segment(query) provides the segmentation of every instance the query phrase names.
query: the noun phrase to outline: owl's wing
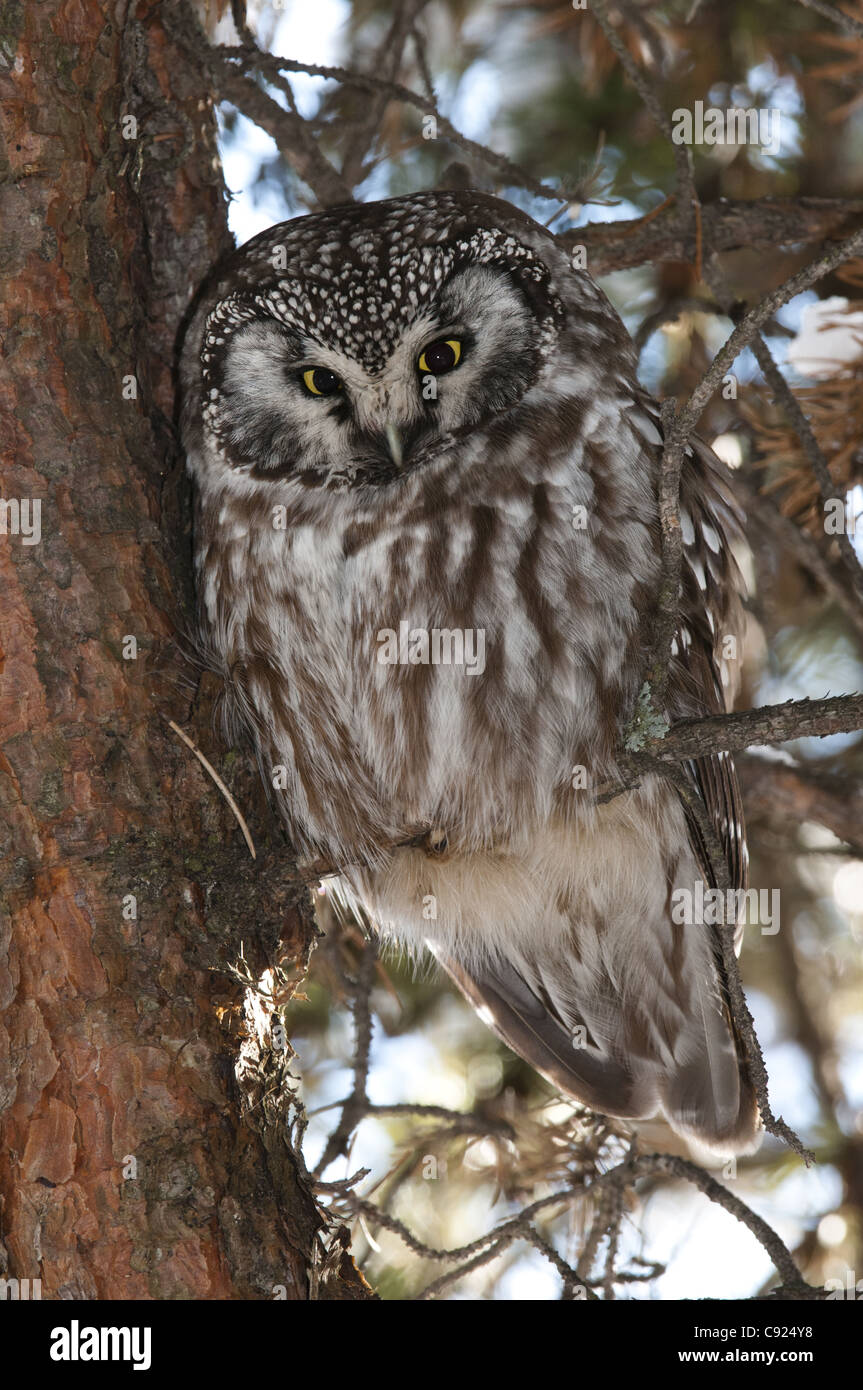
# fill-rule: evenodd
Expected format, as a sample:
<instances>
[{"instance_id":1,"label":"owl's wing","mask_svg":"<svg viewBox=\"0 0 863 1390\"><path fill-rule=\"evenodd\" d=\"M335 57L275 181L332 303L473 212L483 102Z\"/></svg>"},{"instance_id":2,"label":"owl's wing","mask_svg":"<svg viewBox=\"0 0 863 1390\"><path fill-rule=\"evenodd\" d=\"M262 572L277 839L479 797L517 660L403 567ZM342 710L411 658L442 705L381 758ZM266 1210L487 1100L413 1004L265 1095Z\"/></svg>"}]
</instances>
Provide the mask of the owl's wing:
<instances>
[{"instance_id":1,"label":"owl's wing","mask_svg":"<svg viewBox=\"0 0 863 1390\"><path fill-rule=\"evenodd\" d=\"M668 903L628 937L628 958L609 962L599 933L592 953L579 938L585 925L573 919L572 950L565 958L497 961L469 968L428 943L455 983L500 1038L562 1091L604 1114L644 1119L662 1109L674 1128L724 1152L751 1150L758 1142L758 1114L754 1091L728 1005L727 986L717 929L707 924L674 929ZM718 652L726 635L737 637L739 576L728 545L738 523L718 462L707 448L695 444L681 483L681 517L685 540L680 627L669 675L669 714L672 719L717 712L726 708ZM723 753L690 760L682 766L714 827L734 889L746 887L747 860L740 795L731 757ZM716 872L697 819L682 797L689 854L707 889L716 885ZM738 950L742 923L736 924Z\"/></svg>"},{"instance_id":2,"label":"owl's wing","mask_svg":"<svg viewBox=\"0 0 863 1390\"><path fill-rule=\"evenodd\" d=\"M695 439L681 476L680 514L683 537L682 588L680 603L680 621L669 671L667 712L671 720L723 712L736 689L737 649L740 640L742 580L730 544L742 531L742 519L718 459L704 443ZM682 764L709 815L723 850L732 888L746 888L748 865L742 804L733 761L728 753L718 753ZM715 884L715 876L701 834L690 815L691 835L706 881Z\"/></svg>"},{"instance_id":3,"label":"owl's wing","mask_svg":"<svg viewBox=\"0 0 863 1390\"><path fill-rule=\"evenodd\" d=\"M677 649L669 670L668 712L671 719L721 712L730 704L736 685L736 647L740 640L742 580L731 549L732 540L742 534L742 518L715 453L695 437L681 475L680 514L684 541L679 626L676 638ZM748 884L748 857L742 801L733 759L727 751L683 762L682 768L702 804L715 833L725 861L728 883L741 897ZM710 927L714 962L722 1006L738 1060L741 1115L757 1126L757 1103L742 1044L728 1004L727 978L716 927ZM691 848L706 887L717 887L717 871L697 818L684 801ZM740 954L745 920L741 911L735 925L735 950ZM731 660L723 662L723 646L730 640L734 645Z\"/></svg>"}]
</instances>

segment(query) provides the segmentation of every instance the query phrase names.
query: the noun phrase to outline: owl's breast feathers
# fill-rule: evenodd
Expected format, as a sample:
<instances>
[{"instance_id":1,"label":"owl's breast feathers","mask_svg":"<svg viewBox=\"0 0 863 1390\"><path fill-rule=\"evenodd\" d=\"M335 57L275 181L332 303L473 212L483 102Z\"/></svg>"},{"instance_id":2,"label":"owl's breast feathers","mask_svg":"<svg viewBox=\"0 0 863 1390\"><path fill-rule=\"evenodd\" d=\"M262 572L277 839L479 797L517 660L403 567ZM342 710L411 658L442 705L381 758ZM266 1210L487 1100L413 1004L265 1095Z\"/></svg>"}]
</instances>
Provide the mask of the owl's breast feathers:
<instances>
[{"instance_id":1,"label":"owl's breast feathers","mask_svg":"<svg viewBox=\"0 0 863 1390\"><path fill-rule=\"evenodd\" d=\"M202 606L238 705L262 747L264 765L286 768L281 799L298 846L339 863L355 863L431 826L446 824L451 848L494 845L553 814L579 818L572 779L604 780L612 766L622 712L634 695L645 652L644 620L658 576L655 500L644 434L650 422L622 391L615 408L573 402L535 403L430 469L419 471L388 493L347 506L339 493L325 518L310 521L300 502L275 529L269 499L247 489L218 500L218 515L203 516L199 530L213 538L199 553Z\"/></svg>"}]
</instances>

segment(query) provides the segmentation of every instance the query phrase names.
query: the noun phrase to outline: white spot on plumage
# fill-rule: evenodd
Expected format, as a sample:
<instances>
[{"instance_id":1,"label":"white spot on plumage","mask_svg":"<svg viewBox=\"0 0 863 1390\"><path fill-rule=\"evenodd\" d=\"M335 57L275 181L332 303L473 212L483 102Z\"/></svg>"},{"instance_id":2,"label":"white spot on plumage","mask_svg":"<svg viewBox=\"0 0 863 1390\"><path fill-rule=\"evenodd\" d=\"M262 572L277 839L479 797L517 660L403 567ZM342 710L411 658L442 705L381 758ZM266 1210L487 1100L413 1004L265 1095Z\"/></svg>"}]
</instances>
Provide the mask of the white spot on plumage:
<instances>
[{"instance_id":1,"label":"white spot on plumage","mask_svg":"<svg viewBox=\"0 0 863 1390\"><path fill-rule=\"evenodd\" d=\"M702 534L709 548L717 555L721 553L721 545L719 537L714 528L707 523L702 524Z\"/></svg>"},{"instance_id":2,"label":"white spot on plumage","mask_svg":"<svg viewBox=\"0 0 863 1390\"><path fill-rule=\"evenodd\" d=\"M707 581L704 567L700 560L691 557L690 562L690 566L700 588L706 592L707 586Z\"/></svg>"}]
</instances>

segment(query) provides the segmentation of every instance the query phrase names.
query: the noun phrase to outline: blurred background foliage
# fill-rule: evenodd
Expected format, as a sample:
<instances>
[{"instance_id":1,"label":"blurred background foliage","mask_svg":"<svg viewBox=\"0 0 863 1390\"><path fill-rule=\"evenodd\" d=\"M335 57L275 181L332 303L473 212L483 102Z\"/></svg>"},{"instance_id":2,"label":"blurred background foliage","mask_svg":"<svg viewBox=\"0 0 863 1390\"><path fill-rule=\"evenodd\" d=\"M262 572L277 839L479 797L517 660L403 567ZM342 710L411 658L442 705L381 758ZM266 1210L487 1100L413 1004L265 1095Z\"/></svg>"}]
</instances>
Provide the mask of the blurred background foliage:
<instances>
[{"instance_id":1,"label":"blurred background foliage","mask_svg":"<svg viewBox=\"0 0 863 1390\"><path fill-rule=\"evenodd\" d=\"M371 199L437 186L455 177L506 196L557 230L648 215L675 191L673 156L589 11L558 0L532 4L434 0L406 11L371 0L284 0L278 5L249 4L248 21L262 48L295 59L373 73L428 94L463 134L506 155L562 193L559 205L508 185L445 138L424 138L423 111L320 77L291 74L293 100L333 164L350 170L358 198ZM768 1064L773 1104L818 1156L812 1169L771 1138L734 1172L710 1169L770 1222L795 1252L810 1283L863 1281L863 753L856 735L797 741L782 750L754 750L739 760L749 820L753 887L781 890L781 930L748 930L741 967ZM475 1113L489 1133L454 1133L447 1121L404 1115L371 1115L360 1123L350 1148L322 1174L331 1181L368 1167L359 1189L435 1248L461 1245L579 1171L601 1170L621 1156L624 1131L585 1120L498 1042L434 971L388 956L376 965L368 1097L377 1105L431 1105ZM791 0L620 0L610 16L669 113L699 101L715 106L767 107L781 113L781 148L771 155L754 146L701 146L692 150L699 199L863 198L863 43ZM753 587L740 706L861 689L862 624L814 579L765 519L774 507L807 531L836 568L818 490L792 429L747 350L735 365L737 399L714 399L700 427L739 476L749 518L749 554L742 557ZM541 1224L544 1237L605 1298L746 1297L771 1282L771 1262L742 1225L687 1186L647 1181L612 1214L578 1198ZM863 472L863 266L858 262L785 307L768 327L767 342L812 422L851 515L861 508ZM642 379L657 394L685 397L733 326L691 264L664 262L615 273L602 281L640 346ZM332 917L288 1022L310 1123L306 1141L310 1164L317 1161L351 1081L351 986L362 950L361 936ZM222 104L222 151L237 240L313 206L315 199L271 140L234 108ZM518 1242L447 1291L456 1298L560 1298L561 1274L543 1251ZM353 1247L369 1278L384 1298L409 1298L440 1273L441 1265L408 1250L395 1234L358 1222ZM813 246L772 251L743 247L714 261L736 306L751 304L817 253ZM830 299L835 333L828 354L819 353L819 303ZM640 1147L675 1148L673 1137L659 1125L641 1127ZM210 15L216 41L237 43L230 12ZM364 157L355 137L374 112L371 156ZM845 3L845 12L863 21L863 4Z\"/></svg>"}]
</instances>

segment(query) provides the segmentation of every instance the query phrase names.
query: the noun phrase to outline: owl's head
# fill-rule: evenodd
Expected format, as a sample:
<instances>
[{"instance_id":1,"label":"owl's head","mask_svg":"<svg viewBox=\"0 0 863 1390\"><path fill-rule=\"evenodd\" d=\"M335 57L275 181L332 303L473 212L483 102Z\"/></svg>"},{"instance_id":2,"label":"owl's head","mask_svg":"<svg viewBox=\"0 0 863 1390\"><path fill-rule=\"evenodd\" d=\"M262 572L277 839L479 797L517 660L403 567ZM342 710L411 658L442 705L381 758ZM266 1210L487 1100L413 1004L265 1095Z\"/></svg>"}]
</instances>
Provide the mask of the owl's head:
<instances>
[{"instance_id":1,"label":"owl's head","mask_svg":"<svg viewBox=\"0 0 863 1390\"><path fill-rule=\"evenodd\" d=\"M193 471L224 470L263 482L291 479L301 488L382 487L431 462L481 426L517 409L538 390L551 399L561 364L561 336L576 314L585 332L577 340L587 361L590 354L590 320L602 318L606 340L608 304L586 275L574 271L548 232L506 203L482 194L435 193L339 208L275 226L242 247L203 298L183 349L184 433Z\"/></svg>"}]
</instances>

